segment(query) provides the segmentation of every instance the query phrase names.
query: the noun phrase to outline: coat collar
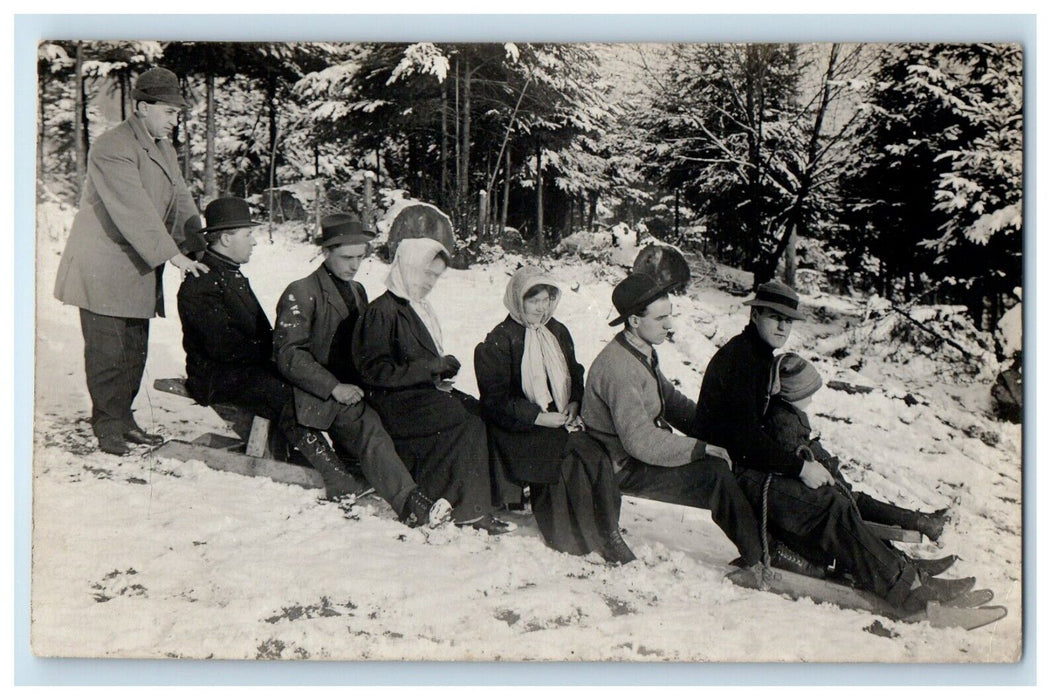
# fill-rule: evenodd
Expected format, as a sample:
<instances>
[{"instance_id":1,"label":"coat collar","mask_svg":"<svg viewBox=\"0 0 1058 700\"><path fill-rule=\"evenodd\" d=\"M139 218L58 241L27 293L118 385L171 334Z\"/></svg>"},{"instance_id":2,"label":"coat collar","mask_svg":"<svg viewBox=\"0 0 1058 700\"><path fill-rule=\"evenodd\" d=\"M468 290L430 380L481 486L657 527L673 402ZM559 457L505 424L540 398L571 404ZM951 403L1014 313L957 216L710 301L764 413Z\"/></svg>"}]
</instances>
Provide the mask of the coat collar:
<instances>
[{"instance_id":1,"label":"coat collar","mask_svg":"<svg viewBox=\"0 0 1058 700\"><path fill-rule=\"evenodd\" d=\"M314 274L327 302L333 306L343 319L349 316L351 311L345 302L341 294L330 275L326 269L324 264L321 264ZM360 296L359 290L353 285L354 294L359 301Z\"/></svg>"},{"instance_id":2,"label":"coat collar","mask_svg":"<svg viewBox=\"0 0 1058 700\"><path fill-rule=\"evenodd\" d=\"M175 165L162 151L159 145L147 130L142 118L134 114L127 119L134 135L149 157L157 163L171 182L175 182L175 173L171 170Z\"/></svg>"},{"instance_id":3,"label":"coat collar","mask_svg":"<svg viewBox=\"0 0 1058 700\"><path fill-rule=\"evenodd\" d=\"M425 325L411 306L409 301L387 290L386 294L397 304L399 312L407 316L411 322L411 330L417 342L433 356L440 356L433 339Z\"/></svg>"}]
</instances>

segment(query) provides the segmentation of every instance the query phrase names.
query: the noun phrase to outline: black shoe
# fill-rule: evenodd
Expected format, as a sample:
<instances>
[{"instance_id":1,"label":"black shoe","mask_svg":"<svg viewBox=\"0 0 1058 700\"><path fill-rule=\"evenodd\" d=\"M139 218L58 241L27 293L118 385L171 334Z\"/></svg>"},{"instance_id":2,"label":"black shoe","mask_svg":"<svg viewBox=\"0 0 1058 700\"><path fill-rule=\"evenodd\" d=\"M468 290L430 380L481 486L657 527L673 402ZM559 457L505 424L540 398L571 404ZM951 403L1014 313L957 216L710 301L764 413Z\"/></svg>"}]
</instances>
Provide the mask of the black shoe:
<instances>
[{"instance_id":1,"label":"black shoe","mask_svg":"<svg viewBox=\"0 0 1058 700\"><path fill-rule=\"evenodd\" d=\"M129 454L130 450L129 446L121 436L114 435L98 436L99 449L104 453L121 456Z\"/></svg>"},{"instance_id":2,"label":"black shoe","mask_svg":"<svg viewBox=\"0 0 1058 700\"><path fill-rule=\"evenodd\" d=\"M975 576L958 579L945 579L935 578L925 573L920 573L919 578L922 584L919 588L926 589L925 593L931 601L946 602L972 590L976 582Z\"/></svg>"},{"instance_id":3,"label":"black shoe","mask_svg":"<svg viewBox=\"0 0 1058 700\"><path fill-rule=\"evenodd\" d=\"M164 443L165 439L162 435L146 433L143 429L136 427L125 432L123 435L124 440L130 443L138 445L145 445L155 447Z\"/></svg>"},{"instance_id":4,"label":"black shoe","mask_svg":"<svg viewBox=\"0 0 1058 700\"><path fill-rule=\"evenodd\" d=\"M792 550L783 543L776 541L771 548L771 567L781 569L818 579L824 578L826 572L825 568L812 563L804 557Z\"/></svg>"},{"instance_id":5,"label":"black shoe","mask_svg":"<svg viewBox=\"0 0 1058 700\"><path fill-rule=\"evenodd\" d=\"M501 535L511 532L518 528L515 524L497 519L492 514L488 514L472 522L464 523L456 523L460 527L470 527L477 530L482 530L486 532L490 535Z\"/></svg>"},{"instance_id":6,"label":"black shoe","mask_svg":"<svg viewBox=\"0 0 1058 700\"><path fill-rule=\"evenodd\" d=\"M930 514L919 514L915 520L914 529L918 531L935 543L938 542L949 519L947 509L945 508Z\"/></svg>"},{"instance_id":7,"label":"black shoe","mask_svg":"<svg viewBox=\"0 0 1058 700\"><path fill-rule=\"evenodd\" d=\"M606 541L603 546L599 551L605 561L621 565L629 563L636 559L635 555L623 539L619 530L615 529L609 533Z\"/></svg>"},{"instance_id":8,"label":"black shoe","mask_svg":"<svg viewBox=\"0 0 1058 700\"><path fill-rule=\"evenodd\" d=\"M405 503L400 519L402 523L414 528L425 526L433 528L451 520L452 508L449 502L443 498L433 501L417 487L409 495Z\"/></svg>"},{"instance_id":9,"label":"black shoe","mask_svg":"<svg viewBox=\"0 0 1058 700\"><path fill-rule=\"evenodd\" d=\"M948 555L939 559L921 559L910 557L907 558L918 571L932 576L936 576L948 570L957 561L958 557L954 555Z\"/></svg>"}]
</instances>

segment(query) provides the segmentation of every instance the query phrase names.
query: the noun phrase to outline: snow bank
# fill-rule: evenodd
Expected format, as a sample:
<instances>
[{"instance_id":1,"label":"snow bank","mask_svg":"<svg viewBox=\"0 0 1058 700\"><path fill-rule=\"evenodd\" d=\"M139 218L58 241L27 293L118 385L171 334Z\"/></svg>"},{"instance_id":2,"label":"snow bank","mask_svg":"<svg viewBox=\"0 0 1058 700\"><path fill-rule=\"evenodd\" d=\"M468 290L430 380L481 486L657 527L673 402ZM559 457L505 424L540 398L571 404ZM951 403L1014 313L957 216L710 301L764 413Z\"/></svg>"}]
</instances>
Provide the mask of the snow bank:
<instances>
[{"instance_id":1,"label":"snow bank","mask_svg":"<svg viewBox=\"0 0 1058 700\"><path fill-rule=\"evenodd\" d=\"M96 453L89 427L77 312L50 297L62 238L53 238L47 223L39 239L37 370L35 416L32 644L37 655L232 658L716 661L1013 661L1021 650L1021 435L1018 428L987 417L987 384L977 379L954 382L925 364L887 360L887 350L905 348L906 340L890 337L877 355L868 354L879 340L841 328L861 306L824 295L808 300L828 313L796 327L788 347L814 361L827 381L840 377L871 388L856 395L824 386L814 404L814 425L830 450L844 459L852 482L879 497L926 509L949 507L954 517L940 543L907 547L917 555L959 554L953 575L975 575L1010 611L1009 618L981 631L938 630L733 587L722 578L736 552L704 511L625 497L621 523L639 560L621 569L548 550L529 516L515 516L520 530L501 539L445 528L427 533L402 527L385 504L371 498L352 506L321 502L313 491L211 470L202 463ZM703 368L717 348L746 324L745 287L733 294L697 278L685 296L673 297L677 333L658 348L662 367L684 392L696 399ZM512 256L499 262L446 272L432 295L451 352L464 361L456 386L476 396L472 349L505 314L501 298L511 270L531 259ZM167 317L153 321L147 372L135 409L143 426L183 440L224 428L217 416L187 400L152 390L153 379L185 374L175 303L177 273L165 270ZM580 362L587 366L612 336L610 292L624 271L613 265L568 258L544 261L565 289L557 317L571 328ZM270 319L283 286L319 265L316 248L296 240L301 229L277 227L270 245L264 235L244 270ZM383 291L386 265L370 258L358 274L372 298ZM890 637L866 632L877 621Z\"/></svg>"}]
</instances>

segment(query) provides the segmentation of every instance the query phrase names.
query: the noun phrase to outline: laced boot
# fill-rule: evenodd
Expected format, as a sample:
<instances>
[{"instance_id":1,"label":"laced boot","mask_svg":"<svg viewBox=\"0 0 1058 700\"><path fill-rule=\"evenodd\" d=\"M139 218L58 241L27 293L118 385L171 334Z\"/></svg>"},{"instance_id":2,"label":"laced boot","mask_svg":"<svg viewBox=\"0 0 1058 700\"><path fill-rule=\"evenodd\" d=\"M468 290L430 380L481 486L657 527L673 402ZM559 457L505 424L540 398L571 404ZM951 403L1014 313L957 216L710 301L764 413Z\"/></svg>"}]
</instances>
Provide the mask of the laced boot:
<instances>
[{"instance_id":1,"label":"laced boot","mask_svg":"<svg viewBox=\"0 0 1058 700\"><path fill-rule=\"evenodd\" d=\"M302 429L297 431L297 438L294 443L296 448L321 476L324 482L326 498L330 500L336 500L347 494L357 494L367 490L367 485L347 472L344 464L320 433L314 430Z\"/></svg>"},{"instance_id":2,"label":"laced boot","mask_svg":"<svg viewBox=\"0 0 1058 700\"><path fill-rule=\"evenodd\" d=\"M632 562L637 558L624 540L619 530L615 529L610 532L607 537L605 542L599 551L605 561L619 565L623 565Z\"/></svg>"},{"instance_id":3,"label":"laced boot","mask_svg":"<svg viewBox=\"0 0 1058 700\"><path fill-rule=\"evenodd\" d=\"M814 578L823 579L827 570L821 566L814 564L779 541L774 541L770 549L771 563L772 567L789 571Z\"/></svg>"},{"instance_id":4,"label":"laced boot","mask_svg":"<svg viewBox=\"0 0 1058 700\"><path fill-rule=\"evenodd\" d=\"M408 496L399 519L404 524L414 528L424 526L434 528L452 519L452 506L446 499L442 498L432 501L420 488L415 488Z\"/></svg>"},{"instance_id":5,"label":"laced boot","mask_svg":"<svg viewBox=\"0 0 1058 700\"><path fill-rule=\"evenodd\" d=\"M893 505L867 496L860 496L857 501L861 516L866 520L920 532L932 541L937 542L947 521L947 509L942 509L933 513L927 514Z\"/></svg>"}]
</instances>

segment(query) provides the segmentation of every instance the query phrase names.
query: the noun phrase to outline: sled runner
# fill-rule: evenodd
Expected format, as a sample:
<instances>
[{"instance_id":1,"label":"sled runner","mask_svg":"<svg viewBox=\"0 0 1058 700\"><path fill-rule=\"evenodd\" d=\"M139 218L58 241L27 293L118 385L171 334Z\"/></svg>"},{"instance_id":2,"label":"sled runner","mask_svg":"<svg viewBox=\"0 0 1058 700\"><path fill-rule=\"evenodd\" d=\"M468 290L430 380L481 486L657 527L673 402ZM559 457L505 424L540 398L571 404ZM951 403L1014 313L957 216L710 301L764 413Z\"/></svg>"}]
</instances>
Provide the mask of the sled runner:
<instances>
[{"instance_id":1,"label":"sled runner","mask_svg":"<svg viewBox=\"0 0 1058 700\"><path fill-rule=\"evenodd\" d=\"M993 623L1006 616L1008 610L1001 606L975 607L992 600L992 592L986 589L971 591L946 604L928 603L926 611L912 615L905 615L885 600L866 591L856 589L833 580L819 579L783 570L769 569L766 574L763 589L776 594L789 596L795 599L808 598L818 603L829 603L844 609L860 610L904 622L928 622L931 626L943 628L958 627L969 630ZM736 585L759 590L755 572L749 569L740 569L727 574L726 578Z\"/></svg>"},{"instance_id":2,"label":"sled runner","mask_svg":"<svg viewBox=\"0 0 1058 700\"><path fill-rule=\"evenodd\" d=\"M231 404L215 404L210 406L229 426L238 437L207 432L191 441L170 440L153 451L156 456L184 460L199 459L215 470L226 471L248 476L262 476L281 483L297 485L307 489L324 489L323 480L315 470L277 459L269 437L270 421ZM157 379L153 386L157 390L191 399L182 378Z\"/></svg>"}]
</instances>

